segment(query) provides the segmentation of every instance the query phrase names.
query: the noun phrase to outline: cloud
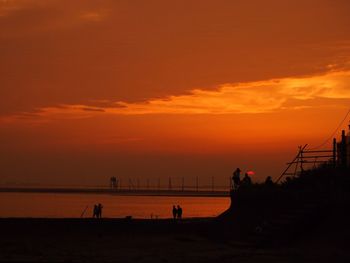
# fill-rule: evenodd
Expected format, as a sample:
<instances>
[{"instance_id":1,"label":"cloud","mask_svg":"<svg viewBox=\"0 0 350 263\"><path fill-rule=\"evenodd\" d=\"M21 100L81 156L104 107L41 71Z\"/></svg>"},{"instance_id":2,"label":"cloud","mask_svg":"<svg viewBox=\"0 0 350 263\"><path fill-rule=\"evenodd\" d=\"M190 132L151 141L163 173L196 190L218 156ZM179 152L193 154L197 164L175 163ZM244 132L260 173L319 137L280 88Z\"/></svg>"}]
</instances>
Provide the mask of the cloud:
<instances>
[{"instance_id":1,"label":"cloud","mask_svg":"<svg viewBox=\"0 0 350 263\"><path fill-rule=\"evenodd\" d=\"M0 107L0 116L46 109L50 109L56 105L81 105L91 107L100 107L95 101L107 102L101 107L119 114L136 114L163 112L186 113L267 112L277 110L285 105L285 94L269 95L273 89L260 90L254 95L232 83L254 83L261 80L318 74L332 70L345 70L344 61L350 61L350 21L348 17L349 3L341 0L332 1L320 0L316 6L309 1L299 1L295 3L282 3L278 0L258 1L217 1L203 0L199 6L197 0L179 1L169 7L169 3L160 0L148 1L77 0L73 1L55 0L9 0L0 2L0 48L0 96L2 100ZM309 89L305 92L301 89L293 91L299 99L307 98Z\"/></svg>"},{"instance_id":2,"label":"cloud","mask_svg":"<svg viewBox=\"0 0 350 263\"><path fill-rule=\"evenodd\" d=\"M85 111L101 112L104 112L105 110L101 108L97 108L87 107L82 107L81 109Z\"/></svg>"},{"instance_id":3,"label":"cloud","mask_svg":"<svg viewBox=\"0 0 350 263\"><path fill-rule=\"evenodd\" d=\"M306 77L277 79L273 80L248 83L242 83L237 85L227 84L222 85L215 91L209 91L197 89L192 91L189 95L176 96L172 96L162 99L152 99L148 101L139 103L130 103L118 102L126 108L123 109L110 109L106 111L118 114L158 114L162 113L169 114L228 114L251 113L262 113L271 112L283 109L302 109L310 105L285 106L287 102L292 99L296 100L307 101L314 100L318 98L333 99L350 99L350 90L347 86L350 81L350 70L343 72L334 72L323 75Z\"/></svg>"},{"instance_id":4,"label":"cloud","mask_svg":"<svg viewBox=\"0 0 350 263\"><path fill-rule=\"evenodd\" d=\"M47 33L52 31L73 30L85 25L87 23L98 22L102 21L109 15L109 8L94 2L88 4L83 1L78 0L70 2L66 4L59 0L47 0L43 1L37 0L2 0L0 3L0 16L1 22L0 27L0 31L2 31L1 38L6 39L16 37L28 37Z\"/></svg>"},{"instance_id":5,"label":"cloud","mask_svg":"<svg viewBox=\"0 0 350 263\"><path fill-rule=\"evenodd\" d=\"M136 102L130 103L122 101L109 102L105 107L101 106L97 107L82 105L62 105L59 107L50 107L42 108L33 114L27 113L16 115L6 118L7 121L20 118L39 120L50 120L66 118L88 118L100 114L125 115L160 114L253 114L273 112L284 110L299 110L312 107L316 107L329 106L329 101L334 101L334 105L339 100L344 100L346 101L350 99L350 90L347 85L350 83L350 71L342 71L340 72L332 72L322 75L301 77L297 78L286 78L264 81L235 84L224 84L219 86L216 90L212 91L196 89L185 95L170 96L161 98L156 98L140 102Z\"/></svg>"}]
</instances>

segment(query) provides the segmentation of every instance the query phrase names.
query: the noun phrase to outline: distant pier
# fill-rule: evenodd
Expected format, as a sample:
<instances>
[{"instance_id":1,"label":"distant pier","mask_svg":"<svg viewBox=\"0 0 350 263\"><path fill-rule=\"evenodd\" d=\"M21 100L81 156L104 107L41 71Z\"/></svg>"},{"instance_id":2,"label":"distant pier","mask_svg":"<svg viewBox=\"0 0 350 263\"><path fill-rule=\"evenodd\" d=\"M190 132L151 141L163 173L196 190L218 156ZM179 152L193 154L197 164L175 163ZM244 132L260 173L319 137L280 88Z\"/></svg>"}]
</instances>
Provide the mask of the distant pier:
<instances>
[{"instance_id":1,"label":"distant pier","mask_svg":"<svg viewBox=\"0 0 350 263\"><path fill-rule=\"evenodd\" d=\"M44 193L67 194L108 194L112 195L149 196L173 196L196 197L229 197L229 191L221 190L217 190L213 191L209 190L181 190L173 189L175 190L149 189L121 189L99 188L54 188L14 187L0 187L0 193Z\"/></svg>"}]
</instances>

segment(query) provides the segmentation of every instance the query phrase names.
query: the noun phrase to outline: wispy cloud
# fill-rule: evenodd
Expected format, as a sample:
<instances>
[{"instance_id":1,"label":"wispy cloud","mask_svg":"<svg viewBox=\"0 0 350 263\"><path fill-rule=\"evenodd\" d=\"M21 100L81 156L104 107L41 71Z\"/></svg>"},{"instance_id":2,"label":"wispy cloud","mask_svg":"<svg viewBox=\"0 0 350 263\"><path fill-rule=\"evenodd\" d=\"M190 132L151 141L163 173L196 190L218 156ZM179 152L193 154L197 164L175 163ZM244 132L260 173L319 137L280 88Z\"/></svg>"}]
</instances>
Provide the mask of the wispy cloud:
<instances>
[{"instance_id":1,"label":"wispy cloud","mask_svg":"<svg viewBox=\"0 0 350 263\"><path fill-rule=\"evenodd\" d=\"M273 80L255 82L234 84L223 84L213 91L198 89L192 90L187 95L170 96L162 98L149 99L145 101L132 103L120 101L109 103L104 107L99 105L95 107L91 105L62 105L58 107L48 107L39 109L35 112L30 114L26 113L8 117L1 119L9 121L14 119L43 121L66 118L73 119L78 118L87 118L101 114L128 115L158 114L252 114L273 112L281 110L298 110L311 107L318 107L323 106L319 101L312 103L315 100L323 99L329 100L350 99L350 71L341 71L339 72L331 72L323 75L294 78L273 79Z\"/></svg>"},{"instance_id":2,"label":"wispy cloud","mask_svg":"<svg viewBox=\"0 0 350 263\"><path fill-rule=\"evenodd\" d=\"M155 114L159 113L178 114L218 114L253 113L262 113L275 111L288 108L295 109L294 105L286 106L286 102L290 100L309 101L319 98L332 99L350 99L350 71L344 71L342 72L334 72L323 75L297 78L288 78L257 82L235 84L226 84L219 86L217 90L213 91L209 91L198 89L191 91L189 95L174 96L158 99L151 99L145 102L135 103L117 102L124 108L107 108L106 112L118 114ZM297 108L304 108L298 102Z\"/></svg>"}]
</instances>

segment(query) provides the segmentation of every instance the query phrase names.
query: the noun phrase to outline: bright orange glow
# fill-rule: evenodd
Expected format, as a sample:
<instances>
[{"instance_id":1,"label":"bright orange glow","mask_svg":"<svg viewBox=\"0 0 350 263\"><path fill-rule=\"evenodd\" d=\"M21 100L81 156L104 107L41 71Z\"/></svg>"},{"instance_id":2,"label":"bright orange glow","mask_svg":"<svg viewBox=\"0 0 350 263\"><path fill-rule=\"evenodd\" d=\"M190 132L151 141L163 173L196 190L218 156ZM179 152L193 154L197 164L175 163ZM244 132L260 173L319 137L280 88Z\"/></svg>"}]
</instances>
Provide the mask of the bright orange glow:
<instances>
[{"instance_id":1,"label":"bright orange glow","mask_svg":"<svg viewBox=\"0 0 350 263\"><path fill-rule=\"evenodd\" d=\"M330 135L350 106L350 22L348 18L349 2L319 0L317 6L307 1L293 2L275 0L263 1L209 1L186 1L185 5L158 0L154 1L78 1L9 0L0 2L0 93L2 100L0 107L0 183L78 183L83 182L101 184L111 175L123 178L185 176L192 179L199 175L208 181L213 175L223 185L235 167L256 172L255 178L262 179L268 175L277 176L301 144L317 145Z\"/></svg>"}]
</instances>

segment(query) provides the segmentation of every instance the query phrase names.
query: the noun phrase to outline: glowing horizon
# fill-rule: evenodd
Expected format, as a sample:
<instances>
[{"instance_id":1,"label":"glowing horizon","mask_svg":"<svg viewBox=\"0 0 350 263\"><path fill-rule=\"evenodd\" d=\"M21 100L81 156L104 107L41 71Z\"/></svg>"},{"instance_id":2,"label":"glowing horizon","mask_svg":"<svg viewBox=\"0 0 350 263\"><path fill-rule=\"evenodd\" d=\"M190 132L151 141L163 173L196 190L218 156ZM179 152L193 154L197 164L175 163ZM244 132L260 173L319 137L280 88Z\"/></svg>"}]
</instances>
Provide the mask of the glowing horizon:
<instances>
[{"instance_id":1,"label":"glowing horizon","mask_svg":"<svg viewBox=\"0 0 350 263\"><path fill-rule=\"evenodd\" d=\"M277 176L301 144L317 145L330 135L350 107L350 35L349 4L343 1L319 0L317 5L312 1L217 1L181 1L170 4L160 0L140 2L100 0L84 1L0 0L0 93L2 100L0 107L0 183L20 183L41 182L54 183L71 182L101 183L111 176L130 177L185 177L190 179L200 175L205 181L214 176L223 183L236 167L256 171L255 180L261 180L268 175Z\"/></svg>"}]
</instances>

